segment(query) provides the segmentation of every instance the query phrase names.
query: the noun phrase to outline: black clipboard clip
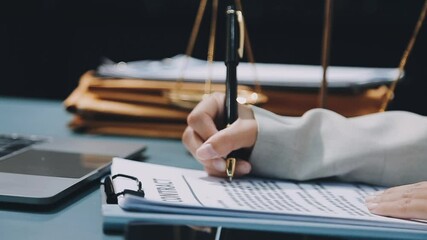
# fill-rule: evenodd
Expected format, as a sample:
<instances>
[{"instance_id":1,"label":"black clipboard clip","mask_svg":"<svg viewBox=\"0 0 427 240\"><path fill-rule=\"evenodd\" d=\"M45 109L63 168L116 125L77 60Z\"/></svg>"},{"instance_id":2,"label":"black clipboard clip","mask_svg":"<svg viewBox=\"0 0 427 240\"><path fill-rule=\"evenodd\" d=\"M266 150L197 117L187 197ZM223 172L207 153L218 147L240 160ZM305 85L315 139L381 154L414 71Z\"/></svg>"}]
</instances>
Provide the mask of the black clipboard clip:
<instances>
[{"instance_id":1,"label":"black clipboard clip","mask_svg":"<svg viewBox=\"0 0 427 240\"><path fill-rule=\"evenodd\" d=\"M118 202L118 196L126 194L137 195L135 196L144 197L145 193L142 187L142 182L137 178L133 176L122 174L118 174L111 176L107 176L104 180L104 189L106 197L106 200L107 204L117 204ZM116 177L121 177L130 179L136 181L137 190L134 190L126 189L120 192L116 193L114 188L113 181Z\"/></svg>"}]
</instances>

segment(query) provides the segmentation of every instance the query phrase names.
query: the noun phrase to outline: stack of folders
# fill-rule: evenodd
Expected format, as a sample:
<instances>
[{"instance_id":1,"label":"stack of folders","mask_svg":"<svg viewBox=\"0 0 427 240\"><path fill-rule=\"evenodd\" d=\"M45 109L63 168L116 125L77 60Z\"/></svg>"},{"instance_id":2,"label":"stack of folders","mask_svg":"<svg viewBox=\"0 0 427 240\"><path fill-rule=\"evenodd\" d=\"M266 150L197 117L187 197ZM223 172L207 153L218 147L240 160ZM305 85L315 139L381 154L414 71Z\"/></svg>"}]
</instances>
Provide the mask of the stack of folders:
<instances>
[{"instance_id":1,"label":"stack of folders","mask_svg":"<svg viewBox=\"0 0 427 240\"><path fill-rule=\"evenodd\" d=\"M208 92L225 92L225 67L224 62L208 62L183 55L178 55L174 57L161 60L147 60L124 63L107 62L99 66L96 71L89 71L83 74L76 89L64 101L65 108L75 116L69 124L71 129L82 132L100 134L112 134L172 138L180 138L185 128L187 115ZM254 104L281 115L299 116L308 110L318 106L319 93L322 71L320 66L277 64L249 63L241 62L237 69L239 85L238 94L243 103ZM330 67L328 71L328 108L346 116L356 116L378 112L386 96L387 87L398 74L397 69L347 67Z\"/></svg>"}]
</instances>

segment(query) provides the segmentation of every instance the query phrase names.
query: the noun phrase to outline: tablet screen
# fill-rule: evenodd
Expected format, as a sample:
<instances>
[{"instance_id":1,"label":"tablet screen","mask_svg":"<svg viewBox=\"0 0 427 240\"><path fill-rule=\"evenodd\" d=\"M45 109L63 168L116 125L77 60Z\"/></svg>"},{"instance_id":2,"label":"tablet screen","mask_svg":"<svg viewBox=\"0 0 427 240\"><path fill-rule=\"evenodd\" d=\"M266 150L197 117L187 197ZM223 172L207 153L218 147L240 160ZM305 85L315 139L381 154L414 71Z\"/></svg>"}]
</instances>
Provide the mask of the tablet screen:
<instances>
[{"instance_id":1,"label":"tablet screen","mask_svg":"<svg viewBox=\"0 0 427 240\"><path fill-rule=\"evenodd\" d=\"M68 178L80 178L93 171L110 163L112 159L111 156L107 156L88 154L84 154L38 150L30 149L30 150L22 152L0 161L0 172L14 173L23 174L45 176L61 177Z\"/></svg>"}]
</instances>

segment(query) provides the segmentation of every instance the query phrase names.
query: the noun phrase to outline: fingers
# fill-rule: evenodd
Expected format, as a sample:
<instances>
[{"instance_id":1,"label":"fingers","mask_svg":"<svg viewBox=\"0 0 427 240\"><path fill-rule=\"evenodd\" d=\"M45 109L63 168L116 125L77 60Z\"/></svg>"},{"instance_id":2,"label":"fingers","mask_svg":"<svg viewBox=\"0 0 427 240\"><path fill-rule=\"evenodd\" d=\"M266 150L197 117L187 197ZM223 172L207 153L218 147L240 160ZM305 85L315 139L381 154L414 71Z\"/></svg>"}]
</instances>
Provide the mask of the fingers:
<instances>
[{"instance_id":1,"label":"fingers","mask_svg":"<svg viewBox=\"0 0 427 240\"><path fill-rule=\"evenodd\" d=\"M248 120L243 119L239 119L227 128L222 130L215 134L205 141L205 143L197 150L196 155L202 159L207 159L219 157L225 157L231 152L235 150L243 148L252 147L255 143L257 131L257 125L254 119Z\"/></svg>"},{"instance_id":2,"label":"fingers","mask_svg":"<svg viewBox=\"0 0 427 240\"><path fill-rule=\"evenodd\" d=\"M217 126L216 128L215 120L221 118L223 110L224 100L224 95L214 93L199 103L187 117L187 123L201 138L205 140L207 139L218 131Z\"/></svg>"},{"instance_id":3,"label":"fingers","mask_svg":"<svg viewBox=\"0 0 427 240\"><path fill-rule=\"evenodd\" d=\"M406 185L392 188L378 192L370 196L366 197L366 205L371 212L375 214L393 217L411 219L427 219L427 182L421 182L421 183Z\"/></svg>"},{"instance_id":4,"label":"fingers","mask_svg":"<svg viewBox=\"0 0 427 240\"><path fill-rule=\"evenodd\" d=\"M215 150L211 146L209 143L204 145L201 139L195 132L191 127L187 127L183 135L183 141L184 145L187 149L204 167L206 171L209 175L221 177L226 177L225 171L226 167L225 160L221 157L217 155ZM236 163L236 167L235 176L238 177L247 174L251 171L251 166L247 161L238 160ZM196 153L202 144L205 148L212 148L205 151L211 151L215 152L213 155L218 157L200 158Z\"/></svg>"},{"instance_id":5,"label":"fingers","mask_svg":"<svg viewBox=\"0 0 427 240\"><path fill-rule=\"evenodd\" d=\"M231 152L238 149L249 148L253 146L256 140L257 126L254 119L248 120L239 119L229 127L218 132L205 141L195 152L196 157L205 167L207 172L212 175L219 176L225 176L225 171L226 167L224 158ZM251 166L249 162L240 160L238 159L236 163L235 176L241 176L249 173L251 169Z\"/></svg>"},{"instance_id":6,"label":"fingers","mask_svg":"<svg viewBox=\"0 0 427 240\"><path fill-rule=\"evenodd\" d=\"M203 100L198 104L188 116L187 119L188 126L185 130L182 137L182 142L195 158L197 158L195 153L202 143L218 131L215 123L215 119L220 117L223 110L223 104L219 103L224 100L224 95L214 93Z\"/></svg>"},{"instance_id":7,"label":"fingers","mask_svg":"<svg viewBox=\"0 0 427 240\"><path fill-rule=\"evenodd\" d=\"M257 125L251 109L245 106L239 105L239 119L229 127L220 131L217 129L216 121L222 119L224 108L224 94L212 94L197 105L189 115L187 119L188 125L182 136L182 140L185 146L191 153L204 167L207 172L211 175L225 177L225 171L226 167L224 158L231 152L235 150L245 148L250 149L255 143L257 131ZM235 176L241 176L250 172L251 168L250 163L238 159L236 165Z\"/></svg>"},{"instance_id":8,"label":"fingers","mask_svg":"<svg viewBox=\"0 0 427 240\"><path fill-rule=\"evenodd\" d=\"M188 126L184 131L182 138L182 141L184 145L187 149L193 156L193 157L197 159L196 152L197 149L203 144L203 140L201 138L192 128Z\"/></svg>"},{"instance_id":9,"label":"fingers","mask_svg":"<svg viewBox=\"0 0 427 240\"><path fill-rule=\"evenodd\" d=\"M368 204L368 208L372 213L380 215L393 217L407 219L422 219L427 220L427 210L426 203L427 203L426 199L419 199L403 198L398 200L390 202L386 202L372 203Z\"/></svg>"}]
</instances>

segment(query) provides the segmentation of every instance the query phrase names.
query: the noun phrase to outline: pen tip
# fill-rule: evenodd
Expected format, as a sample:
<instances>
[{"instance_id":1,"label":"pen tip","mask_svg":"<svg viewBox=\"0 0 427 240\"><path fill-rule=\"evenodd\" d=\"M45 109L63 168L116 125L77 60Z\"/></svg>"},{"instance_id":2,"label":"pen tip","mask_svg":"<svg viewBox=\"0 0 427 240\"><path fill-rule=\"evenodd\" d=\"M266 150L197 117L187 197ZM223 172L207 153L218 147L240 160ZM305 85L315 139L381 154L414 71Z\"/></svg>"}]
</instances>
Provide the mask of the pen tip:
<instances>
[{"instance_id":1,"label":"pen tip","mask_svg":"<svg viewBox=\"0 0 427 240\"><path fill-rule=\"evenodd\" d=\"M229 176L229 182L232 182L232 176Z\"/></svg>"}]
</instances>

